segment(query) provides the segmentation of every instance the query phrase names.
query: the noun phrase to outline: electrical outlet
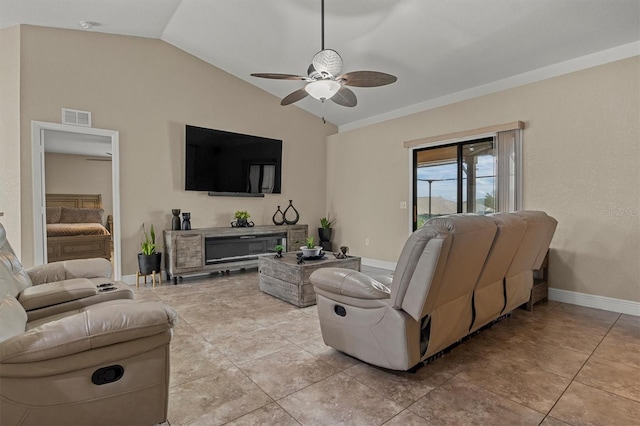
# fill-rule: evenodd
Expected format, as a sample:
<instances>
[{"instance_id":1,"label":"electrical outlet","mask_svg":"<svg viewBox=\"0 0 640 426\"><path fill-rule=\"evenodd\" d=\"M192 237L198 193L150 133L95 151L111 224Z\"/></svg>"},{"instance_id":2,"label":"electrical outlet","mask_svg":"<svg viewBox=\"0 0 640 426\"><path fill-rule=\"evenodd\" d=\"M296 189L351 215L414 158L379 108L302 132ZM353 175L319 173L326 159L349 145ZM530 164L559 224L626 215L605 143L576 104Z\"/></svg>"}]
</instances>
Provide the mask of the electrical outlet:
<instances>
[{"instance_id":1,"label":"electrical outlet","mask_svg":"<svg viewBox=\"0 0 640 426\"><path fill-rule=\"evenodd\" d=\"M369 246L370 240L369 238L365 238L365 246Z\"/></svg>"},{"instance_id":2,"label":"electrical outlet","mask_svg":"<svg viewBox=\"0 0 640 426\"><path fill-rule=\"evenodd\" d=\"M407 209L407 202L405 201L401 201L400 204L400 209Z\"/></svg>"}]
</instances>

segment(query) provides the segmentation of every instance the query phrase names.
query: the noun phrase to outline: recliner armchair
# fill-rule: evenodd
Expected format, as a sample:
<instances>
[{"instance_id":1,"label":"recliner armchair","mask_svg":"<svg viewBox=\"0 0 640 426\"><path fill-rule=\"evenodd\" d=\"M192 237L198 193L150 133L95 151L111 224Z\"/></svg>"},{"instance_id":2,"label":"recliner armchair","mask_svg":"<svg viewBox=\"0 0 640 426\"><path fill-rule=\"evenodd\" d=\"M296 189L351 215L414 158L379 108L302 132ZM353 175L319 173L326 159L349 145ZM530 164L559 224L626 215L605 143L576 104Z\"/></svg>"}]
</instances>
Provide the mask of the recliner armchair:
<instances>
[{"instance_id":1,"label":"recliner armchair","mask_svg":"<svg viewBox=\"0 0 640 426\"><path fill-rule=\"evenodd\" d=\"M398 370L408 370L467 336L475 325L479 328L527 301L533 282L532 270L541 262L552 238L556 221L542 212L502 213L494 217L464 214L446 216L432 219L409 237L400 255L390 285L357 272L338 268L324 268L314 271L310 278L316 292L321 331L326 344L364 361L381 367Z\"/></svg>"},{"instance_id":2,"label":"recliner armchair","mask_svg":"<svg viewBox=\"0 0 640 426\"><path fill-rule=\"evenodd\" d=\"M169 345L177 315L172 309L159 302L138 303L129 298L104 301L98 287L101 283L117 285L106 276L106 268L102 262L85 261L77 263L69 261L37 268L31 278L22 268L5 237L4 228L0 224L0 425L109 425L122 424L151 425L163 422L167 419L169 378ZM30 285L32 280L38 283L53 277L58 280L52 284ZM131 295L127 288L105 293ZM29 289L45 289L42 293L28 293ZM56 314L44 316L43 309ZM23 298L22 304L14 295ZM98 270L105 272L99 277Z\"/></svg>"},{"instance_id":3,"label":"recliner armchair","mask_svg":"<svg viewBox=\"0 0 640 426\"><path fill-rule=\"evenodd\" d=\"M108 260L100 258L62 261L33 267L25 270L16 256L7 239L4 227L0 223L0 297L9 294L16 298L23 306L27 313L29 321L80 308L110 300L123 299L133 299L133 292L124 283L112 280L112 266Z\"/></svg>"},{"instance_id":4,"label":"recliner armchair","mask_svg":"<svg viewBox=\"0 0 640 426\"><path fill-rule=\"evenodd\" d=\"M131 300L119 300L106 302L30 322L21 304L13 296L6 294L0 301L0 425L113 425L120 424L153 425L167 420L169 377L169 346L176 317L176 313L160 302L135 302Z\"/></svg>"}]
</instances>

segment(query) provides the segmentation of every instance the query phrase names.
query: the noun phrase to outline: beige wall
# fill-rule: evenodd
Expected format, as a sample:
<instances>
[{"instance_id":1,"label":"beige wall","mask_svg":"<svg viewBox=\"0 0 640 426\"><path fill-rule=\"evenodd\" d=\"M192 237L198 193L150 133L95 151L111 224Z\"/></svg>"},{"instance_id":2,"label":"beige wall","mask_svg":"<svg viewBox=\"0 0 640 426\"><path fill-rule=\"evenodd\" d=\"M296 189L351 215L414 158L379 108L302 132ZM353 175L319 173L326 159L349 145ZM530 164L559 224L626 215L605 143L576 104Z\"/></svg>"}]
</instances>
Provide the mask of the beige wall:
<instances>
[{"instance_id":1,"label":"beige wall","mask_svg":"<svg viewBox=\"0 0 640 426\"><path fill-rule=\"evenodd\" d=\"M47 194L101 194L103 208L105 212L104 221L108 215L113 214L112 201L112 182L111 161L105 161L87 160L88 156L54 153L45 153L45 185Z\"/></svg>"},{"instance_id":2,"label":"beige wall","mask_svg":"<svg viewBox=\"0 0 640 426\"><path fill-rule=\"evenodd\" d=\"M294 106L281 107L277 98L202 61L160 40L38 27L23 25L21 41L22 70L21 141L22 166L21 177L23 262L28 265L33 262L30 121L60 122L61 107L92 111L93 127L119 130L122 251L123 274L133 274L137 268L136 256L141 238L141 225L153 223L158 230L170 227L171 208L192 212L192 227L229 226L237 209L248 210L256 224L272 224L271 218L278 205L285 206L291 198L301 215L300 223L308 223L313 230L325 212L325 136L336 132L336 126L322 124L320 119ZM268 195L264 198L208 197L205 193L184 191L184 124L283 139L283 179L281 195Z\"/></svg>"},{"instance_id":3,"label":"beige wall","mask_svg":"<svg viewBox=\"0 0 640 426\"><path fill-rule=\"evenodd\" d=\"M409 231L409 211L398 208L401 201L409 202L410 160L403 141L519 120L525 121L524 208L545 210L558 219L559 226L552 245L551 287L640 302L640 217L639 167L640 113L639 61L636 57L336 135L324 138L337 130L296 107L281 108L276 98L159 40L26 26L0 31L2 70L16 70L15 49L21 49L20 110L2 104L0 122L13 124L21 111L20 191L11 188L5 198L20 199L21 228L22 256L27 266L32 260L32 218L30 120L59 122L61 106L92 111L94 127L120 130L123 273L133 274L142 222L155 224L158 229L168 227L171 207L193 212L193 227L227 226L235 210L248 208L257 224L268 224L277 205L285 206L291 198L301 212L301 223L309 223L312 229L328 210L337 219L334 243L350 245L352 253L368 258L394 262ZM183 190L183 124L190 124L284 139L283 194L260 199L216 198ZM2 150L16 150L3 127ZM16 98L15 82L0 86Z\"/></svg>"},{"instance_id":4,"label":"beige wall","mask_svg":"<svg viewBox=\"0 0 640 426\"><path fill-rule=\"evenodd\" d=\"M635 57L490 95L328 137L327 172L327 207L337 215L336 243L349 245L353 253L364 257L395 262L409 231L408 210L399 209L400 201L407 201L410 207L409 186L411 171L409 153L403 146L404 141L521 120L527 124L524 133L524 208L545 210L560 222L552 244L550 279L553 288L640 302L640 150L640 59ZM364 238L370 238L370 245L365 247Z\"/></svg>"},{"instance_id":5,"label":"beige wall","mask_svg":"<svg viewBox=\"0 0 640 426\"><path fill-rule=\"evenodd\" d=\"M0 186L0 212L4 213L0 220L7 230L7 235L14 249L19 253L21 249L20 230L21 223L20 192L20 57L20 32L18 26L0 30Z\"/></svg>"}]
</instances>

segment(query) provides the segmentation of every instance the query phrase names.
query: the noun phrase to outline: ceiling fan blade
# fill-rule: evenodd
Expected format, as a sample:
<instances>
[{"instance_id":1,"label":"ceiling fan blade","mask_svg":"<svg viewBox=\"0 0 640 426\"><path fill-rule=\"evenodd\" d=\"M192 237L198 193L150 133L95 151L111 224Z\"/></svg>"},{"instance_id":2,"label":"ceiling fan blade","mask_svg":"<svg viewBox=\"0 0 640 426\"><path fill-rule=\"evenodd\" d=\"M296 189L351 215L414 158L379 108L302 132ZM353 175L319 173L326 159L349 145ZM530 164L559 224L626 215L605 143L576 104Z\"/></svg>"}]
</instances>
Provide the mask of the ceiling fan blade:
<instances>
[{"instance_id":1,"label":"ceiling fan blade","mask_svg":"<svg viewBox=\"0 0 640 426\"><path fill-rule=\"evenodd\" d=\"M251 76L255 77L271 79L290 80L308 80L308 77L301 76L297 75L288 74L270 73L252 73Z\"/></svg>"},{"instance_id":2,"label":"ceiling fan blade","mask_svg":"<svg viewBox=\"0 0 640 426\"><path fill-rule=\"evenodd\" d=\"M356 71L347 73L337 78L337 80L342 82L345 85L357 87L376 87L390 84L397 81L397 77L385 73L373 71Z\"/></svg>"},{"instance_id":3,"label":"ceiling fan blade","mask_svg":"<svg viewBox=\"0 0 640 426\"><path fill-rule=\"evenodd\" d=\"M306 88L301 88L291 93L284 98L282 100L280 105L285 106L296 102L300 100L305 98L308 94L305 89Z\"/></svg>"},{"instance_id":4,"label":"ceiling fan blade","mask_svg":"<svg viewBox=\"0 0 640 426\"><path fill-rule=\"evenodd\" d=\"M343 62L341 56L334 50L330 49L326 49L317 53L314 57L312 61L312 65L315 69L317 71L321 73L327 73L334 77L338 75L342 71Z\"/></svg>"},{"instance_id":5,"label":"ceiling fan blade","mask_svg":"<svg viewBox=\"0 0 640 426\"><path fill-rule=\"evenodd\" d=\"M357 100L356 96L353 91L343 86L334 96L330 98L333 102L346 107L355 107L357 104Z\"/></svg>"}]
</instances>

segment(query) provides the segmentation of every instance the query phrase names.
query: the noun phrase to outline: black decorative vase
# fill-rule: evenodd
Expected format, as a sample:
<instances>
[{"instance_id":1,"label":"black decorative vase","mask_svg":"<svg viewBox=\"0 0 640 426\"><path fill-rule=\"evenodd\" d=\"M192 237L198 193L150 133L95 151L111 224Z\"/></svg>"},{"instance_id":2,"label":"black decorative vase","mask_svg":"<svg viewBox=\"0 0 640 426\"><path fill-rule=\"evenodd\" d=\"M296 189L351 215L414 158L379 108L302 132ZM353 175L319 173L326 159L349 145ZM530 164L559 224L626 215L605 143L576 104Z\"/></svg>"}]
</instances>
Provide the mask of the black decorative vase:
<instances>
[{"instance_id":1,"label":"black decorative vase","mask_svg":"<svg viewBox=\"0 0 640 426\"><path fill-rule=\"evenodd\" d=\"M157 273L161 273L161 263L162 253L158 252L150 255L145 255L139 252L138 256L139 272L144 275L148 275L155 271Z\"/></svg>"},{"instance_id":2,"label":"black decorative vase","mask_svg":"<svg viewBox=\"0 0 640 426\"><path fill-rule=\"evenodd\" d=\"M284 215L280 208L280 206L277 206L277 210L274 214L272 218L273 223L276 225L283 225L285 222Z\"/></svg>"},{"instance_id":3,"label":"black decorative vase","mask_svg":"<svg viewBox=\"0 0 640 426\"><path fill-rule=\"evenodd\" d=\"M174 230L181 230L181 224L179 215L180 215L181 210L179 209L172 209L172 213L173 215L171 225L171 229Z\"/></svg>"},{"instance_id":4,"label":"black decorative vase","mask_svg":"<svg viewBox=\"0 0 640 426\"><path fill-rule=\"evenodd\" d=\"M283 213L283 218L286 224L291 225L292 225L296 224L299 220L299 213L295 208L292 203L292 200L289 200L289 205L285 210ZM287 215L290 209L295 213L295 216L293 220L288 219Z\"/></svg>"},{"instance_id":5,"label":"black decorative vase","mask_svg":"<svg viewBox=\"0 0 640 426\"><path fill-rule=\"evenodd\" d=\"M185 230L191 230L190 215L190 213L189 212L186 212L182 213L183 220L182 225L182 229Z\"/></svg>"}]
</instances>

